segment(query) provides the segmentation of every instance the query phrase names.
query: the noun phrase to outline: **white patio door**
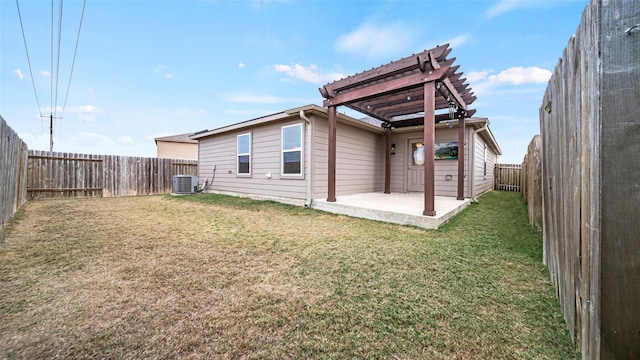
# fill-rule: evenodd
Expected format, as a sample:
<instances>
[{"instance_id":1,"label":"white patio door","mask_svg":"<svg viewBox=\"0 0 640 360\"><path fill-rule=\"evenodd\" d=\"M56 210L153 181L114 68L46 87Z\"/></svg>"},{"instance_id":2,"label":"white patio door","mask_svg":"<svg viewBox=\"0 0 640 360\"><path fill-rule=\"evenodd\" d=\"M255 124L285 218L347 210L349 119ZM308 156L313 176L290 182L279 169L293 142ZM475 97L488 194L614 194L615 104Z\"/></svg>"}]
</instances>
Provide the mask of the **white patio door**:
<instances>
[{"instance_id":1,"label":"white patio door","mask_svg":"<svg viewBox=\"0 0 640 360\"><path fill-rule=\"evenodd\" d=\"M423 139L410 139L408 142L408 154L407 160L408 160L407 183L407 192L424 192L424 164L420 164L416 163L416 159L414 155L419 148L423 147Z\"/></svg>"}]
</instances>

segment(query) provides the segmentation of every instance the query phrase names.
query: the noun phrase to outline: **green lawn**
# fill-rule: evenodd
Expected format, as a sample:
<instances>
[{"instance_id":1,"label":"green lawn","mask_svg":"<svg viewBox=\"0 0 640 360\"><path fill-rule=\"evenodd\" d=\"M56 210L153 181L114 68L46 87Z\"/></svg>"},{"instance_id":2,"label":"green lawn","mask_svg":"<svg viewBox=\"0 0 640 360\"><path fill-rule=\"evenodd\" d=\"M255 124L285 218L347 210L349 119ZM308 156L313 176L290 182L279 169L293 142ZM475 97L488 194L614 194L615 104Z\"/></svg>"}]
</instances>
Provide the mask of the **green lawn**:
<instances>
[{"instance_id":1,"label":"green lawn","mask_svg":"<svg viewBox=\"0 0 640 360\"><path fill-rule=\"evenodd\" d=\"M525 207L518 193L490 192L438 231L434 231L340 216L297 207L210 194L177 197L161 196L126 198L56 200L28 202L0 233L0 358L210 358L281 359L285 358L490 359L579 359L564 324L546 268L541 264L542 248L541 235L528 227Z\"/></svg>"}]
</instances>

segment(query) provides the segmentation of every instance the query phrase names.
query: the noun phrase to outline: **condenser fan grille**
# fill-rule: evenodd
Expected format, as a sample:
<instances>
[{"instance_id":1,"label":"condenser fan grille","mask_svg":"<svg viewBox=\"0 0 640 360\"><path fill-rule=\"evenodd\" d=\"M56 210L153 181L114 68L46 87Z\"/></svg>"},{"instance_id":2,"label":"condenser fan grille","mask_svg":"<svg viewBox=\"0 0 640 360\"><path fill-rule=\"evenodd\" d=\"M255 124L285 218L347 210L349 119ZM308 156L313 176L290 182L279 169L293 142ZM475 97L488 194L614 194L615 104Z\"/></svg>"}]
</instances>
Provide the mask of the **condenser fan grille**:
<instances>
[{"instance_id":1,"label":"condenser fan grille","mask_svg":"<svg viewBox=\"0 0 640 360\"><path fill-rule=\"evenodd\" d=\"M173 183L172 192L176 194L187 194L194 193L197 186L197 176L191 175L177 175L173 177Z\"/></svg>"}]
</instances>

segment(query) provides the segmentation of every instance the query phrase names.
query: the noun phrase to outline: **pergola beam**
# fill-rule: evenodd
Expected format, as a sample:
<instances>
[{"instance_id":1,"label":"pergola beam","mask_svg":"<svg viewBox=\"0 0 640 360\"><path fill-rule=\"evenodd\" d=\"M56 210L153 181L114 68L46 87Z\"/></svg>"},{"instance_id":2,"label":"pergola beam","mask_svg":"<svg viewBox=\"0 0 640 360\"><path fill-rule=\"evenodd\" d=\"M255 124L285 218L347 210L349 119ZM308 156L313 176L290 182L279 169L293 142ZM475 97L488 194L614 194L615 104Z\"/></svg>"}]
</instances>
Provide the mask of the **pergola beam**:
<instances>
[{"instance_id":1,"label":"pergola beam","mask_svg":"<svg viewBox=\"0 0 640 360\"><path fill-rule=\"evenodd\" d=\"M335 97L339 92L365 84L369 84L373 82L412 70L419 69L423 72L434 69L425 69L421 68L426 61L429 62L426 54L419 54L410 56L370 70L331 83L324 86L320 91L324 97ZM436 47L430 50L430 54L436 59L445 61L446 57L451 51L448 44L444 44Z\"/></svg>"},{"instance_id":2,"label":"pergola beam","mask_svg":"<svg viewBox=\"0 0 640 360\"><path fill-rule=\"evenodd\" d=\"M392 124L394 128L401 128L411 126L417 126L423 124L424 119L421 115L420 117L411 118L407 119L393 121ZM445 121L450 120L450 114L439 114L435 116L435 123L439 123ZM466 117L472 117L476 113L476 109L471 109L466 111Z\"/></svg>"},{"instance_id":3,"label":"pergola beam","mask_svg":"<svg viewBox=\"0 0 640 360\"><path fill-rule=\"evenodd\" d=\"M389 94L394 92L406 90L422 84L426 82L433 82L442 78L448 70L450 66L444 66L440 68L426 73L420 73L414 74L365 87L353 90L352 91L336 95L336 96L323 101L323 106L327 107L332 106L338 106L346 103L360 101Z\"/></svg>"},{"instance_id":4,"label":"pergola beam","mask_svg":"<svg viewBox=\"0 0 640 360\"><path fill-rule=\"evenodd\" d=\"M444 78L442 82L445 87L450 95L454 98L457 103L457 107L465 110L467 109L467 105L458 92L454 86L449 78ZM435 69L439 69L440 65L435 57L429 51L429 59L433 68ZM440 90L440 88L437 89Z\"/></svg>"},{"instance_id":5,"label":"pergola beam","mask_svg":"<svg viewBox=\"0 0 640 360\"><path fill-rule=\"evenodd\" d=\"M464 155L465 118L476 112L467 108L476 98L457 65L453 65L455 58L447 58L451 51L448 44L406 57L394 62L326 84L319 89L324 99L323 106L329 107L329 122L328 201L335 201L336 187L335 171L336 159L336 106L344 106L381 121L385 131L385 194L391 191L391 156L390 152L392 129L402 127L423 125L425 160L424 167L425 199L424 216L435 216L435 182L434 171L435 123L453 119L450 113L443 113L436 115L436 111L447 109L454 104L457 111L459 152L458 163L458 198L464 198Z\"/></svg>"}]
</instances>

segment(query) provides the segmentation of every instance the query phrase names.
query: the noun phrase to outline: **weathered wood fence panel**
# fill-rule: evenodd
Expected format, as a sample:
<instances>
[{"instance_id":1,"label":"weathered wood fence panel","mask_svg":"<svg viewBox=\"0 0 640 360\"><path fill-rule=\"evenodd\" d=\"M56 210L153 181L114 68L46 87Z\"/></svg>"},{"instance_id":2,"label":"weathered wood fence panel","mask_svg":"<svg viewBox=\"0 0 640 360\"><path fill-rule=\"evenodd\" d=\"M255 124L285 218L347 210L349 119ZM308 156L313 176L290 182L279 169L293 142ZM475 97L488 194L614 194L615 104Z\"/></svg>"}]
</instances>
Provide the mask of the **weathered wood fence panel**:
<instances>
[{"instance_id":1,"label":"weathered wood fence panel","mask_svg":"<svg viewBox=\"0 0 640 360\"><path fill-rule=\"evenodd\" d=\"M636 358L640 355L640 245L638 238L640 231L640 167L640 119L638 115L640 104L640 1L611 0L607 2L592 0L586 8L575 36L571 38L550 80L540 108L541 136L543 153L542 164L544 261L548 266L569 331L581 348L583 359Z\"/></svg>"},{"instance_id":2,"label":"weathered wood fence panel","mask_svg":"<svg viewBox=\"0 0 640 360\"><path fill-rule=\"evenodd\" d=\"M29 151L28 162L28 184L27 189L28 199L34 199L56 197L111 197L162 194L170 193L172 189L172 176L181 174L197 175L197 161L193 160L148 158L144 157L131 157L107 155L96 155L39 151Z\"/></svg>"},{"instance_id":3,"label":"weathered wood fence panel","mask_svg":"<svg viewBox=\"0 0 640 360\"><path fill-rule=\"evenodd\" d=\"M494 173L494 190L517 192L521 192L521 164L504 164L496 163Z\"/></svg>"},{"instance_id":4,"label":"weathered wood fence panel","mask_svg":"<svg viewBox=\"0 0 640 360\"><path fill-rule=\"evenodd\" d=\"M27 198L27 156L28 150L27 146L13 130L8 125L0 115L0 228L4 225L7 220L26 202Z\"/></svg>"},{"instance_id":5,"label":"weathered wood fence panel","mask_svg":"<svg viewBox=\"0 0 640 360\"><path fill-rule=\"evenodd\" d=\"M61 153L33 150L28 155L28 199L58 197L102 197L102 182L101 178L102 168L102 159L97 155L93 155L70 153Z\"/></svg>"},{"instance_id":6,"label":"weathered wood fence panel","mask_svg":"<svg viewBox=\"0 0 640 360\"><path fill-rule=\"evenodd\" d=\"M524 200L527 205L530 225L536 229L541 231L543 226L542 219L542 153L540 136L536 134L529 144L527 153L522 164L521 177L521 192Z\"/></svg>"}]
</instances>

